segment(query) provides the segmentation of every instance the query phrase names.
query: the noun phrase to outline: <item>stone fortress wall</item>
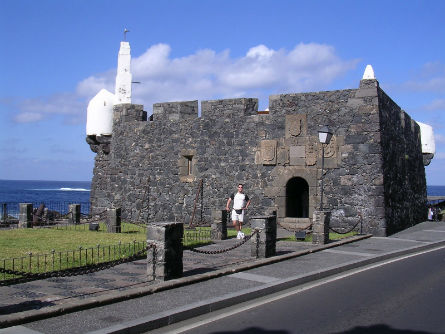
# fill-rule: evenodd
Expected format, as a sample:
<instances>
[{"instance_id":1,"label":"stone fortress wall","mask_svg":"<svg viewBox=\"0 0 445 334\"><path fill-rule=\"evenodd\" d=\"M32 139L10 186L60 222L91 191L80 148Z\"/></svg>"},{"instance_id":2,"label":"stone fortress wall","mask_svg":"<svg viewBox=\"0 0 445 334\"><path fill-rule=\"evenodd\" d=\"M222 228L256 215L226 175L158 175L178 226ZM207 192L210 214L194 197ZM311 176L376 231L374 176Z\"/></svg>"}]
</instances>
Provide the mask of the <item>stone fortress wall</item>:
<instances>
[{"instance_id":1,"label":"stone fortress wall","mask_svg":"<svg viewBox=\"0 0 445 334\"><path fill-rule=\"evenodd\" d=\"M362 79L358 89L308 93L274 95L269 98L269 112L258 112L258 99L249 98L201 101L201 117L198 117L198 101L159 103L153 105L153 113L148 121L142 105L120 104L114 106L112 135L88 136L87 141L93 151L97 153L91 192L92 214L111 207L123 207L123 220L151 222L162 221L188 221L192 215L198 187L202 179L202 190L197 202L196 219L210 222L211 210L224 209L228 196L235 191L238 183L245 184L245 192L253 199L248 215L264 215L276 210L279 223L292 225L311 221L313 212L320 207L321 149L317 134L319 127L326 124L334 133L331 143L325 148L324 209L332 211L331 225L337 228L354 226L363 216L363 232L384 236L403 229L426 219L426 185L419 126L384 93L376 79Z\"/></svg>"}]
</instances>

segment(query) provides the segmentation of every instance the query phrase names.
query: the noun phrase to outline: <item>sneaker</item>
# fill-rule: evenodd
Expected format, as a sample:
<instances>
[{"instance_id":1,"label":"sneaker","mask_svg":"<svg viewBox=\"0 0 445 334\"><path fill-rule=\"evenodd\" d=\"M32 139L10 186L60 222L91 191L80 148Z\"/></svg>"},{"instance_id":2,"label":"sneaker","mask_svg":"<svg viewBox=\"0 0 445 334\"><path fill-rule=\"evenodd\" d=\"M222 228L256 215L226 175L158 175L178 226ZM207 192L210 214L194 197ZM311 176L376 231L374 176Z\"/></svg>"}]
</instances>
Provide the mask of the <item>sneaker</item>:
<instances>
[{"instance_id":1,"label":"sneaker","mask_svg":"<svg viewBox=\"0 0 445 334\"><path fill-rule=\"evenodd\" d=\"M240 231L239 233L240 237L239 239L244 239L245 235L244 233Z\"/></svg>"},{"instance_id":2,"label":"sneaker","mask_svg":"<svg viewBox=\"0 0 445 334\"><path fill-rule=\"evenodd\" d=\"M238 231L237 235L237 239L241 239L241 233L243 232L239 231Z\"/></svg>"}]
</instances>

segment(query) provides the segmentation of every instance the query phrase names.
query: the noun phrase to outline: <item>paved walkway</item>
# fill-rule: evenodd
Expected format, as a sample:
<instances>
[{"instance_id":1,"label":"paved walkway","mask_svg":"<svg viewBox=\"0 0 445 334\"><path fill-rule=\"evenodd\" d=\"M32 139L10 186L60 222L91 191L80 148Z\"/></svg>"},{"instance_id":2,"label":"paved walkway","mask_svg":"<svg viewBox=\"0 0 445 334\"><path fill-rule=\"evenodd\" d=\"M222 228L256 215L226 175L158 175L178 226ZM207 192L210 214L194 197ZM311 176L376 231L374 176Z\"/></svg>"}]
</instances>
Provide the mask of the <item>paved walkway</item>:
<instances>
[{"instance_id":1,"label":"paved walkway","mask_svg":"<svg viewBox=\"0 0 445 334\"><path fill-rule=\"evenodd\" d=\"M231 252L213 256L196 254L188 251L184 253L184 278L156 284L145 281L146 261L137 261L100 272L76 277L49 279L0 288L0 323L2 327L21 323L25 325L3 329L0 333L74 333L85 333L95 331L99 333L120 333L132 328L136 332L155 328L224 307L344 271L408 253L445 245L445 222L426 222L387 238L372 237L349 243L341 242L318 247L305 243L278 242L277 247L279 255L273 258L258 260L250 258L250 248L247 244ZM210 247L226 247L238 241L231 239Z\"/></svg>"},{"instance_id":2,"label":"paved walkway","mask_svg":"<svg viewBox=\"0 0 445 334\"><path fill-rule=\"evenodd\" d=\"M147 263L145 259L119 265L109 269L83 275L51 278L32 281L24 283L0 287L0 316L24 311L41 309L46 307L65 304L105 295L113 291L122 291L155 284L155 282L146 279ZM183 255L184 277L188 277L248 263L255 260L250 255L250 243L246 242L245 244L229 252L213 255L207 255L185 250ZM310 243L302 242L284 242L280 241L277 245L277 255L286 254L300 250L311 249L316 247ZM222 241L217 241L211 245L201 247L202 250L212 250L225 249L241 242L235 238ZM278 234L278 238L290 235L290 232L280 229Z\"/></svg>"}]
</instances>

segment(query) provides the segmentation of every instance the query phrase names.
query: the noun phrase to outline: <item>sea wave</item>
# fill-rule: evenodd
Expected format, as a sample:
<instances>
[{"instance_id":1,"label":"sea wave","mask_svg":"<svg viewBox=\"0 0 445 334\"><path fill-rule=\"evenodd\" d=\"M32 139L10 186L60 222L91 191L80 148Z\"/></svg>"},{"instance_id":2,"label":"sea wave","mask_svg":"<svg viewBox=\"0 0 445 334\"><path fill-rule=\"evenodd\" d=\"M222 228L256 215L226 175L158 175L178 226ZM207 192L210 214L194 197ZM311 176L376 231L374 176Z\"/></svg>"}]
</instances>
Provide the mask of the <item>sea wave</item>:
<instances>
[{"instance_id":1,"label":"sea wave","mask_svg":"<svg viewBox=\"0 0 445 334\"><path fill-rule=\"evenodd\" d=\"M63 187L58 190L63 191L90 191L89 189L81 188L65 188Z\"/></svg>"},{"instance_id":2,"label":"sea wave","mask_svg":"<svg viewBox=\"0 0 445 334\"><path fill-rule=\"evenodd\" d=\"M84 192L88 192L91 190L89 189L82 188L78 188L60 187L62 188L44 189L30 189L28 190L37 191L69 191Z\"/></svg>"}]
</instances>

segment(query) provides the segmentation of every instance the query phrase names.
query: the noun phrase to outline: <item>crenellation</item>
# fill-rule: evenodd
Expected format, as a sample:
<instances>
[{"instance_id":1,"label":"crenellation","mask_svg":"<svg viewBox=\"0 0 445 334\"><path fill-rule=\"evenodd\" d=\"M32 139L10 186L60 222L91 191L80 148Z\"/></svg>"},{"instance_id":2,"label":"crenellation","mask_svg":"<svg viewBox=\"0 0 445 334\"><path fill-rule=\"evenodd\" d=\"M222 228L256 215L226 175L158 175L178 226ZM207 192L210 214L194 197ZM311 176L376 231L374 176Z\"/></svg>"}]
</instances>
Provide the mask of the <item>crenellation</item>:
<instances>
[{"instance_id":1,"label":"crenellation","mask_svg":"<svg viewBox=\"0 0 445 334\"><path fill-rule=\"evenodd\" d=\"M211 211L224 209L226 200L239 183L244 183L246 192L252 200L248 215L261 216L276 210L278 223L310 222L321 201L320 191L323 159L324 194L323 209L331 212L330 224L334 227L348 229L363 217L363 232L381 236L390 234L424 220L426 216L426 185L419 126L386 95L368 70L367 79L362 79L358 89L275 95L269 96L269 111L259 112L257 98L243 98L201 101L201 117L198 117L198 101L167 102L153 104L153 114L147 123L147 114L141 105L119 104L114 106L112 134L107 137L88 135L87 140L96 155L91 194L92 210L96 214L107 208L122 207L122 219L147 222L166 221L189 221L194 210L198 221L211 222ZM317 133L321 126L327 126L334 132L331 142L324 146L324 161Z\"/></svg>"},{"instance_id":2,"label":"crenellation","mask_svg":"<svg viewBox=\"0 0 445 334\"><path fill-rule=\"evenodd\" d=\"M231 118L236 117L256 115L258 111L258 99L254 98L240 98L236 99L229 99L211 100L201 101L201 118Z\"/></svg>"},{"instance_id":3,"label":"crenellation","mask_svg":"<svg viewBox=\"0 0 445 334\"><path fill-rule=\"evenodd\" d=\"M198 100L193 101L185 101L173 102L155 103L153 106L153 121L160 121L164 120L175 121L183 120L198 119Z\"/></svg>"}]
</instances>

